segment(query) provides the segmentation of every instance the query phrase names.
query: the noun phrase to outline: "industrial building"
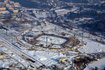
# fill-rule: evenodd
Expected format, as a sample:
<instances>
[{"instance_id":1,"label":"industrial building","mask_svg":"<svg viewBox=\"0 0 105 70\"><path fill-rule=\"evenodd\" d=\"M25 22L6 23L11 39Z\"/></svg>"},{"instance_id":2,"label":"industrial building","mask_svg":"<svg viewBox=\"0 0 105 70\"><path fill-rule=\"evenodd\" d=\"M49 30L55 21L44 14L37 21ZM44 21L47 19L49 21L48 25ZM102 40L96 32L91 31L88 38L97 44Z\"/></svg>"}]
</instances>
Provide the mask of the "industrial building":
<instances>
[{"instance_id":1,"label":"industrial building","mask_svg":"<svg viewBox=\"0 0 105 70\"><path fill-rule=\"evenodd\" d=\"M12 1L8 0L3 1L5 2L0 2L0 14L6 14L11 13L15 13L15 14L19 12L19 8L21 7L19 3L17 1L16 3Z\"/></svg>"}]
</instances>

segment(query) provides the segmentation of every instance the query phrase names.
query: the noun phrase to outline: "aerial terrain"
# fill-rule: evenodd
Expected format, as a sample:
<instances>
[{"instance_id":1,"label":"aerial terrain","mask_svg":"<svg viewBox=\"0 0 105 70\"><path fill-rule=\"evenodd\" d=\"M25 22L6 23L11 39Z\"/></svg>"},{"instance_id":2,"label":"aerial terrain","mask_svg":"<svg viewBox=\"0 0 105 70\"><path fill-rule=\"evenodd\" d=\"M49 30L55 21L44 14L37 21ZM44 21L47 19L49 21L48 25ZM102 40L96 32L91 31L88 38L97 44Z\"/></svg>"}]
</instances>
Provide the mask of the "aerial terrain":
<instances>
[{"instance_id":1,"label":"aerial terrain","mask_svg":"<svg viewBox=\"0 0 105 70\"><path fill-rule=\"evenodd\" d=\"M105 0L0 0L0 70L105 70Z\"/></svg>"}]
</instances>

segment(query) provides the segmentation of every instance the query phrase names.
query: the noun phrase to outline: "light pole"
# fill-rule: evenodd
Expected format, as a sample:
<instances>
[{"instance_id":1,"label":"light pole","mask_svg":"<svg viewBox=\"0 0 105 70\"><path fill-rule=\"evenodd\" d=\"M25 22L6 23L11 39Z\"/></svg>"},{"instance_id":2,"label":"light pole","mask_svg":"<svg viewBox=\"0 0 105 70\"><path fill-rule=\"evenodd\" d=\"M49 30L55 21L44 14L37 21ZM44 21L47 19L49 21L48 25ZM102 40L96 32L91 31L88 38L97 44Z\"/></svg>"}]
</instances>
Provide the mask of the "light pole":
<instances>
[{"instance_id":1,"label":"light pole","mask_svg":"<svg viewBox=\"0 0 105 70\"><path fill-rule=\"evenodd\" d=\"M47 46L48 38L49 37L46 37L46 48L48 45Z\"/></svg>"}]
</instances>

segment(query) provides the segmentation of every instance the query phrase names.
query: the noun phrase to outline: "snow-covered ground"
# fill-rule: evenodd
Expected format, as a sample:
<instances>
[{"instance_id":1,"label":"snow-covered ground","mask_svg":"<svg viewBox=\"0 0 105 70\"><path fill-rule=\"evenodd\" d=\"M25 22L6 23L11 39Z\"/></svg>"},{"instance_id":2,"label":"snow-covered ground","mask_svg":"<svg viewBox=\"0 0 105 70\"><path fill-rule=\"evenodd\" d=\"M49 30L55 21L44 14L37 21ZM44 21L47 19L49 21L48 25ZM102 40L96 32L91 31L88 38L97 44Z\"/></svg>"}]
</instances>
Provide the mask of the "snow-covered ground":
<instances>
[{"instance_id":1,"label":"snow-covered ground","mask_svg":"<svg viewBox=\"0 0 105 70\"><path fill-rule=\"evenodd\" d=\"M84 70L91 70L91 68L99 67L98 68L98 70L105 70L102 68L105 68L105 58L104 58L102 59L101 59L97 61L95 61L89 64Z\"/></svg>"},{"instance_id":2,"label":"snow-covered ground","mask_svg":"<svg viewBox=\"0 0 105 70\"><path fill-rule=\"evenodd\" d=\"M47 17L47 13L45 12L39 12L33 11L33 12L37 18L46 18Z\"/></svg>"},{"instance_id":3,"label":"snow-covered ground","mask_svg":"<svg viewBox=\"0 0 105 70\"><path fill-rule=\"evenodd\" d=\"M58 14L56 15L62 15L66 14L71 10L63 9L59 9L54 11Z\"/></svg>"},{"instance_id":4,"label":"snow-covered ground","mask_svg":"<svg viewBox=\"0 0 105 70\"><path fill-rule=\"evenodd\" d=\"M87 45L85 45L78 49L80 52L85 53L94 53L101 52L105 51L105 45L97 42L95 41L90 40L90 39L85 38L83 39L86 44Z\"/></svg>"},{"instance_id":5,"label":"snow-covered ground","mask_svg":"<svg viewBox=\"0 0 105 70\"><path fill-rule=\"evenodd\" d=\"M24 50L24 52L25 52L33 57L39 61L47 66L50 66L54 64L57 64L57 61L56 60L61 57L66 57L66 55L64 55L61 53L52 52L38 51L30 51Z\"/></svg>"},{"instance_id":6,"label":"snow-covered ground","mask_svg":"<svg viewBox=\"0 0 105 70\"><path fill-rule=\"evenodd\" d=\"M44 35L42 37L41 35L38 39L37 37L37 40L46 42L56 44L62 44L66 42L68 40L61 38L52 36Z\"/></svg>"}]
</instances>

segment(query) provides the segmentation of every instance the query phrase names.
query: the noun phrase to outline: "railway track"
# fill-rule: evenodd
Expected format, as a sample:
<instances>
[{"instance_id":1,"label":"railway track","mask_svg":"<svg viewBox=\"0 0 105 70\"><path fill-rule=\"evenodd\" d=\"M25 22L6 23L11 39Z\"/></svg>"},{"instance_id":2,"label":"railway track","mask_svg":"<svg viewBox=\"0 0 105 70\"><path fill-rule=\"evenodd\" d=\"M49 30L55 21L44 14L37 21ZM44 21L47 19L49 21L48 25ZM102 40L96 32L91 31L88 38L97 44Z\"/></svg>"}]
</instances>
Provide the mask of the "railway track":
<instances>
[{"instance_id":1,"label":"railway track","mask_svg":"<svg viewBox=\"0 0 105 70\"><path fill-rule=\"evenodd\" d=\"M36 59L24 52L20 49L17 47L13 45L9 42L3 38L1 36L0 38L1 43L2 41L2 45L4 45L4 47L8 49L9 50L10 50L15 54L16 54L26 61L30 63L30 66L34 68L38 68L42 66L46 66L38 60Z\"/></svg>"}]
</instances>

